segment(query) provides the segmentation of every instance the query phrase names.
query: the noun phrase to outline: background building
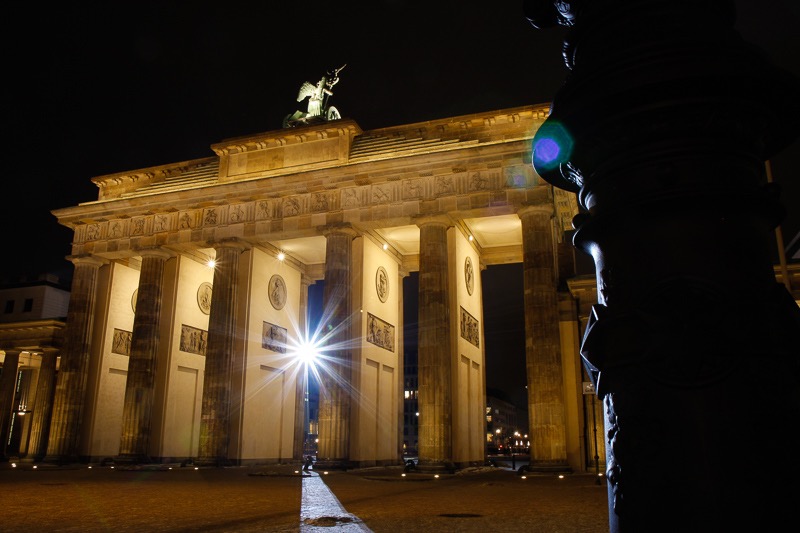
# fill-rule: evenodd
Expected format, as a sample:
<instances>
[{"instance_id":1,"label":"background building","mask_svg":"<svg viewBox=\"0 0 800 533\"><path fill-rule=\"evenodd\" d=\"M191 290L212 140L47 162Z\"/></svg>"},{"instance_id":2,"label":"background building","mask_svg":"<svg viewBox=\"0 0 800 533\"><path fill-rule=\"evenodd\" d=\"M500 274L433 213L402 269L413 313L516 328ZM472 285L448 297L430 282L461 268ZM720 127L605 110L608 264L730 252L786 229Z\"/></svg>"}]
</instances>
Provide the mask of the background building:
<instances>
[{"instance_id":1,"label":"background building","mask_svg":"<svg viewBox=\"0 0 800 533\"><path fill-rule=\"evenodd\" d=\"M56 276L44 275L35 280L25 280L0 286L0 372L0 458L19 457L34 457L35 451L29 445L46 442L48 428L45 424L52 406L57 366L57 354L62 345L70 293Z\"/></svg>"}]
</instances>

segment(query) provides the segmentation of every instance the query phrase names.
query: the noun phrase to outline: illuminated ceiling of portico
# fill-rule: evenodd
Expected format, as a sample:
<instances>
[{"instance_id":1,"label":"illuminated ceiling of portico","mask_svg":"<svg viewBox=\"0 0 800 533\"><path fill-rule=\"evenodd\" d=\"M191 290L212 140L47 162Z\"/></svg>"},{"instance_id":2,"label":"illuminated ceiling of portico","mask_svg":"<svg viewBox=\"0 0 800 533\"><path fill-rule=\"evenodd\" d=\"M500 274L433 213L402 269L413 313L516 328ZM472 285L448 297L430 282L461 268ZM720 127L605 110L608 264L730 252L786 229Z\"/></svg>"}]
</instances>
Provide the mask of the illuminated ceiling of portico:
<instances>
[{"instance_id":1,"label":"illuminated ceiling of portico","mask_svg":"<svg viewBox=\"0 0 800 533\"><path fill-rule=\"evenodd\" d=\"M506 215L464 219L461 224L468 236L471 235L481 250L490 250L494 248L506 248L521 247L522 241L520 218L516 215ZM270 243L277 251L282 251L302 263L309 265L323 264L325 260L325 245L326 241L324 236L311 237L274 241ZM415 225L405 225L374 230L378 239L391 247L401 256L414 256L419 254L419 228Z\"/></svg>"}]
</instances>

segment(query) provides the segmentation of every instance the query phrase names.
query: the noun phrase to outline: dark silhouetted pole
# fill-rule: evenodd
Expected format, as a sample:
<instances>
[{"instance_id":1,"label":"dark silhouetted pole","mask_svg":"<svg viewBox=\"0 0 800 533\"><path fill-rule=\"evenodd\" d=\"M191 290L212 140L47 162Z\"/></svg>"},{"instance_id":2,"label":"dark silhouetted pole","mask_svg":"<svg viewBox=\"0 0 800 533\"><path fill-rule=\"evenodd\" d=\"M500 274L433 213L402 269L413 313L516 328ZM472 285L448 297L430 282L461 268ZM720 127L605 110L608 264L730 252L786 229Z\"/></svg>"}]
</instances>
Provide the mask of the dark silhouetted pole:
<instances>
[{"instance_id":1,"label":"dark silhouetted pole","mask_svg":"<svg viewBox=\"0 0 800 533\"><path fill-rule=\"evenodd\" d=\"M773 266L774 230L784 216L777 188L766 180L764 162L797 138L799 81L769 64L761 52L743 41L733 28L736 14L731 0L527 1L524 10L534 27L568 26L563 52L570 74L553 100L551 114L532 140L535 171L554 186L577 193L582 212L575 220L574 244L594 257L598 295L580 351L605 411L610 531L615 532L666 532L777 531L794 520L800 495L800 463L790 428L800 420L800 310L784 286L777 282Z\"/></svg>"}]
</instances>

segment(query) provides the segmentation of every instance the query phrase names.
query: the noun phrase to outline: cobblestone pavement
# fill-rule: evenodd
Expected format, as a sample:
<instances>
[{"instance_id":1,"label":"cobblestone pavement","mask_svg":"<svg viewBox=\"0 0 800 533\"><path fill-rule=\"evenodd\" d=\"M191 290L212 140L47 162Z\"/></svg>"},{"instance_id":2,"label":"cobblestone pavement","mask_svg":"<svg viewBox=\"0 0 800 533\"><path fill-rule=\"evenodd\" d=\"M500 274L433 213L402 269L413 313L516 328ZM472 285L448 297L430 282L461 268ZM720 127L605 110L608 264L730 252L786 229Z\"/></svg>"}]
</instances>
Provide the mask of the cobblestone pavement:
<instances>
[{"instance_id":1,"label":"cobblestone pavement","mask_svg":"<svg viewBox=\"0 0 800 533\"><path fill-rule=\"evenodd\" d=\"M608 533L607 492L605 482L598 485L593 474L529 475L523 480L515 471L503 468L468 469L453 475L407 474L399 467L365 469L340 472L302 474L299 466L289 465L197 469L175 465L158 465L130 468L102 466L43 466L1 464L0 485L6 503L0 513L0 531L11 533L36 531L101 533L148 532L297 532L349 530L346 526L356 516L365 532L462 532L515 529L529 532ZM308 518L308 494L304 511L303 483L318 474L342 506L332 505L335 516L315 516L313 522Z\"/></svg>"}]
</instances>

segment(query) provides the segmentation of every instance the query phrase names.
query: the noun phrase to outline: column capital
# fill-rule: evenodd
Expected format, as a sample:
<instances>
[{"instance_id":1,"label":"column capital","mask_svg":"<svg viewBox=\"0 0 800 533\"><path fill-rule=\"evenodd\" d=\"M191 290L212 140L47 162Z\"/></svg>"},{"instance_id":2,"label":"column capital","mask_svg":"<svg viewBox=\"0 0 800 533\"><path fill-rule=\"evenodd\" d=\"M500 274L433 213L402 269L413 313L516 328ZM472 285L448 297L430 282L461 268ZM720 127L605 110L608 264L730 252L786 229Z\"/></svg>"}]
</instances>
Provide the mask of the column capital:
<instances>
[{"instance_id":1,"label":"column capital","mask_svg":"<svg viewBox=\"0 0 800 533\"><path fill-rule=\"evenodd\" d=\"M230 238L224 239L217 241L209 241L208 245L216 250L223 248L228 248L237 250L241 252L252 248L251 244L234 237L235 238Z\"/></svg>"},{"instance_id":2,"label":"column capital","mask_svg":"<svg viewBox=\"0 0 800 533\"><path fill-rule=\"evenodd\" d=\"M176 256L175 252L165 249L161 247L149 247L147 248L142 248L136 249L136 253L137 253L142 257L153 257L160 258L166 260Z\"/></svg>"},{"instance_id":3,"label":"column capital","mask_svg":"<svg viewBox=\"0 0 800 533\"><path fill-rule=\"evenodd\" d=\"M319 229L325 237L332 234L345 234L350 236L354 238L359 236L360 234L351 224L347 223L341 224L332 224L320 227Z\"/></svg>"},{"instance_id":4,"label":"column capital","mask_svg":"<svg viewBox=\"0 0 800 533\"><path fill-rule=\"evenodd\" d=\"M80 264L99 267L105 265L109 263L109 261L103 258L88 254L84 255L71 255L66 257L66 259L72 262L76 266Z\"/></svg>"},{"instance_id":5,"label":"column capital","mask_svg":"<svg viewBox=\"0 0 800 533\"><path fill-rule=\"evenodd\" d=\"M455 226L455 222L449 215L443 214L434 214L432 215L421 215L414 218L414 223L419 227L426 225L441 225L447 227L451 227Z\"/></svg>"},{"instance_id":6,"label":"column capital","mask_svg":"<svg viewBox=\"0 0 800 533\"><path fill-rule=\"evenodd\" d=\"M554 208L552 204L536 204L534 205L525 205L521 207L517 210L517 215L521 218L528 215L539 214L547 214L553 216L555 212Z\"/></svg>"}]
</instances>

